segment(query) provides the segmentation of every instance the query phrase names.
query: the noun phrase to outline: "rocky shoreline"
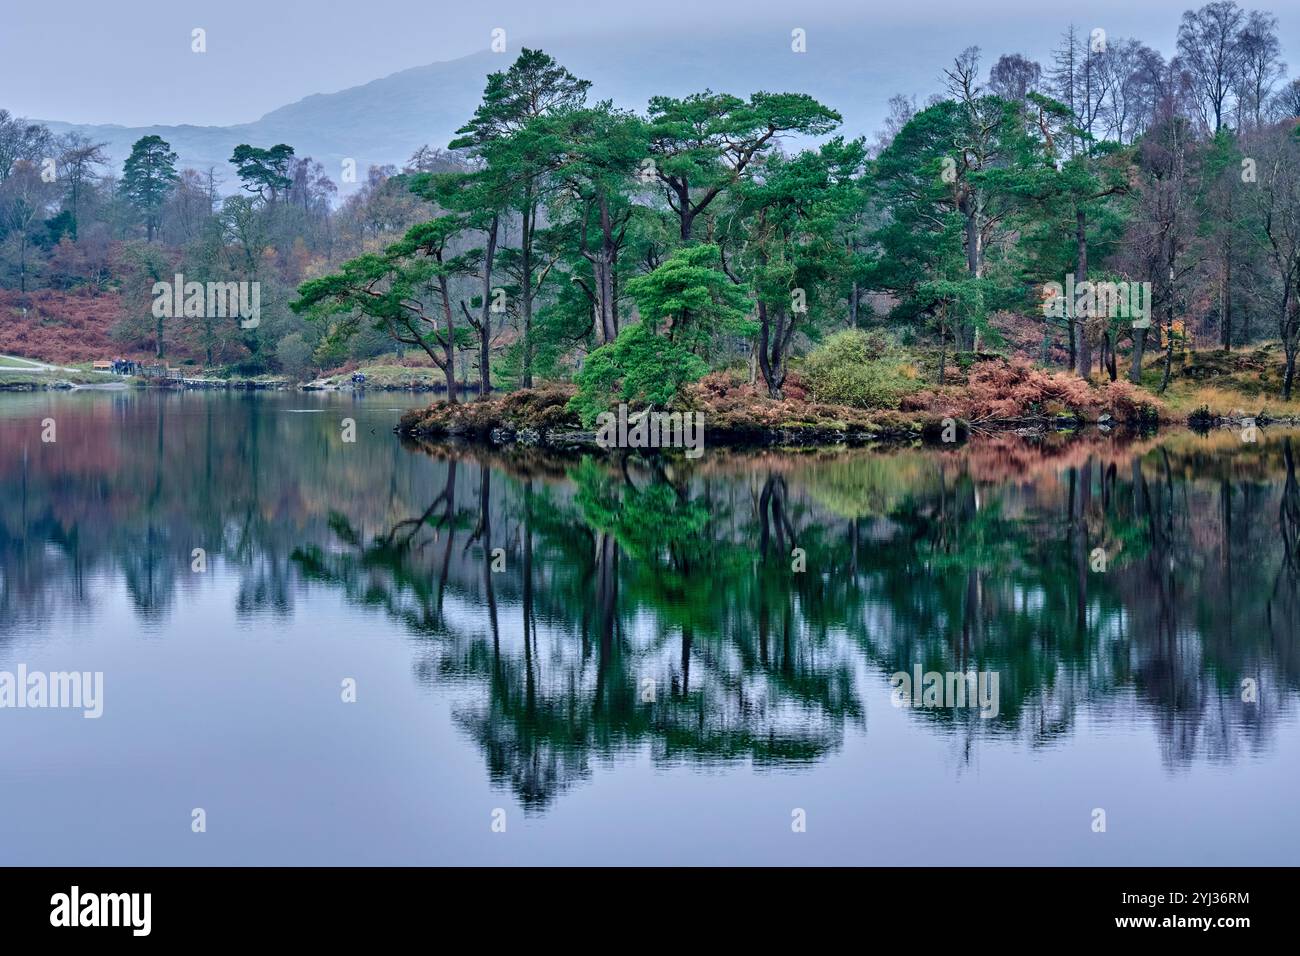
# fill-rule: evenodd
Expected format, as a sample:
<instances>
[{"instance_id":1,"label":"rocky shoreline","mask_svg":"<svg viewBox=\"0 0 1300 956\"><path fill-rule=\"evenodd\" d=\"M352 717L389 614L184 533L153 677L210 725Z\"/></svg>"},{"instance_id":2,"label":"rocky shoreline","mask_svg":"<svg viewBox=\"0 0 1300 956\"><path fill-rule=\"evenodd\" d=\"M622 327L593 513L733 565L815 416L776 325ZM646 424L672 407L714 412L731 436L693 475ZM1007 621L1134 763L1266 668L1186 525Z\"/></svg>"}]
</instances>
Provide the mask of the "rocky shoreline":
<instances>
[{"instance_id":1,"label":"rocky shoreline","mask_svg":"<svg viewBox=\"0 0 1300 956\"><path fill-rule=\"evenodd\" d=\"M1235 413L1228 415L1217 415L1204 408L1192 413L1187 420L1188 427L1201 432L1217 429L1240 430L1251 426L1260 427L1276 426L1287 427L1300 427L1300 416L1272 416L1265 412L1253 416L1242 413Z\"/></svg>"},{"instance_id":2,"label":"rocky shoreline","mask_svg":"<svg viewBox=\"0 0 1300 956\"><path fill-rule=\"evenodd\" d=\"M1158 425L1096 422L1058 416L1040 418L985 422L974 425L961 419L954 420L950 440L944 441L944 423L918 418L905 425L890 424L876 428L784 427L746 430L705 428L704 447L745 448L814 448L912 444L941 445L965 443L972 435L1013 434L1030 441L1050 436L1093 432L1098 434L1149 435L1159 430ZM393 431L404 439L426 442L447 442L503 448L515 447L557 452L602 452L629 451L652 454L682 450L671 448L626 448L601 446L595 430L567 427L518 427L504 422L487 430L421 427L408 413ZM1251 423L1224 417L1207 426L1189 421L1185 425L1200 433L1215 429L1241 432ZM1256 427L1300 428L1300 419L1283 417L1256 419Z\"/></svg>"},{"instance_id":3,"label":"rocky shoreline","mask_svg":"<svg viewBox=\"0 0 1300 956\"><path fill-rule=\"evenodd\" d=\"M31 392L55 390L72 390L78 387L75 383L64 380L56 381L33 381L11 382L0 382L0 392Z\"/></svg>"},{"instance_id":4,"label":"rocky shoreline","mask_svg":"<svg viewBox=\"0 0 1300 956\"><path fill-rule=\"evenodd\" d=\"M919 443L938 445L964 442L974 434L1014 434L1027 439L1094 429L1104 435L1116 430L1131 433L1150 433L1156 428L1136 428L1057 417L1046 417L1039 419L1020 419L997 422L981 422L977 427L962 419L953 419L950 429L944 421L915 419L905 424L890 424L872 428L800 427L753 428L748 430L705 428L705 446L737 448L786 447L805 448L842 446L859 447L875 444ZM608 448L598 443L596 430L564 427L551 428L517 427L505 423L487 430L427 428L405 420L393 429L395 433L405 438L429 441L446 440L503 447L516 446L564 451L638 450L653 453L668 449L653 448L635 449ZM945 429L952 437L945 441Z\"/></svg>"},{"instance_id":5,"label":"rocky shoreline","mask_svg":"<svg viewBox=\"0 0 1300 956\"><path fill-rule=\"evenodd\" d=\"M837 406L801 406L787 419L765 417L765 406L753 411L698 409L703 418L704 445L720 447L815 447L910 443L943 444L964 442L972 433L1013 433L1028 438L1095 428L1104 434L1113 430L1152 431L1155 422L1120 422L1103 413L1095 422L1075 414L1033 415L973 422L957 417L944 417L928 412L867 411ZM517 392L489 402L439 403L406 412L394 430L404 438L428 441L448 440L495 446L519 446L558 450L607 451L594 428L584 428L567 406L571 391L558 387L546 387L526 392ZM650 447L641 449L654 454L662 449Z\"/></svg>"}]
</instances>

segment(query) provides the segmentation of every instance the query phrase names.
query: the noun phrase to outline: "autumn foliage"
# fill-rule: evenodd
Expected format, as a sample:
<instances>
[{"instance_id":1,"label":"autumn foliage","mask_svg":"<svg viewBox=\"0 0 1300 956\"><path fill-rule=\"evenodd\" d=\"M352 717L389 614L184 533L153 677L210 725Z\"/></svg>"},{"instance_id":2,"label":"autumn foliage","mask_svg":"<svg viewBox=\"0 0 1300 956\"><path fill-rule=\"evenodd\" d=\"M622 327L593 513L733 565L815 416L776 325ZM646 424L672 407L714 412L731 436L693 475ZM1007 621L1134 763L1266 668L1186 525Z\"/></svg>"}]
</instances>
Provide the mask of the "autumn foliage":
<instances>
[{"instance_id":1,"label":"autumn foliage","mask_svg":"<svg viewBox=\"0 0 1300 956\"><path fill-rule=\"evenodd\" d=\"M780 399L771 399L761 385L751 384L729 372L721 371L710 374L686 388L682 400L684 405L703 414L710 432L740 437L768 435L777 432L787 432L792 439L800 432L857 432L873 434L918 432L925 415L902 415L892 410L870 410L843 405L820 403L810 400L807 385L797 373L789 373Z\"/></svg>"},{"instance_id":2,"label":"autumn foliage","mask_svg":"<svg viewBox=\"0 0 1300 956\"><path fill-rule=\"evenodd\" d=\"M1124 422L1149 421L1164 417L1167 413L1160 401L1141 388L1123 380L1093 384L1072 374L1046 371L1022 359L982 361L972 369L964 386L937 387L904 397L900 407L908 412L926 411L946 417L960 418L974 423L1038 419L1064 415L1095 421L1105 414Z\"/></svg>"},{"instance_id":3,"label":"autumn foliage","mask_svg":"<svg viewBox=\"0 0 1300 956\"><path fill-rule=\"evenodd\" d=\"M133 348L114 339L112 331L120 316L119 296L114 293L86 294L47 289L24 293L0 289L0 354L10 354L56 364L68 364L120 357L146 360L150 353L140 348Z\"/></svg>"}]
</instances>

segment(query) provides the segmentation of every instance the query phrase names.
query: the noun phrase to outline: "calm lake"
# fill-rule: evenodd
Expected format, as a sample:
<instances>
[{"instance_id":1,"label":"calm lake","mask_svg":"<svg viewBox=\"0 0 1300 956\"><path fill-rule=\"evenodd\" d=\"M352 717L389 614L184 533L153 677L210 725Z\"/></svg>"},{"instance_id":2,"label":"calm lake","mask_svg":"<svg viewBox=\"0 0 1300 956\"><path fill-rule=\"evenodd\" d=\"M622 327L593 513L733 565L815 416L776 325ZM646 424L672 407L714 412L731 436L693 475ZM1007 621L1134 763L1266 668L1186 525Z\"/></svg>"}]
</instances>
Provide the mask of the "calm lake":
<instances>
[{"instance_id":1,"label":"calm lake","mask_svg":"<svg viewBox=\"0 0 1300 956\"><path fill-rule=\"evenodd\" d=\"M707 450L700 460L607 459L402 443L391 431L411 395L77 393L0 396L0 672L102 672L102 716L38 706L0 708L0 864L318 864L731 863L954 864L1294 864L1300 851L1295 795L1300 776L1300 436L1167 433L1152 439L981 439L961 448L780 453ZM996 674L995 715L973 706L896 706L893 673Z\"/></svg>"}]
</instances>

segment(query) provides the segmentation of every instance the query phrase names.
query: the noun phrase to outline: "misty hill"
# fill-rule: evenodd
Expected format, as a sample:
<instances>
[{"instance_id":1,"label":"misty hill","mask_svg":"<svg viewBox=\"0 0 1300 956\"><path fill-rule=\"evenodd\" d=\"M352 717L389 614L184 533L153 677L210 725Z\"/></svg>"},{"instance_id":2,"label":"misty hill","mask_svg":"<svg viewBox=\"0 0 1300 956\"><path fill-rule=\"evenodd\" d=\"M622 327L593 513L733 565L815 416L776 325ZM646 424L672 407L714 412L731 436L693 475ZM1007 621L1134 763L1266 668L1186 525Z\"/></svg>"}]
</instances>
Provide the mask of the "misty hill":
<instances>
[{"instance_id":1,"label":"misty hill","mask_svg":"<svg viewBox=\"0 0 1300 956\"><path fill-rule=\"evenodd\" d=\"M962 47L979 39L919 33L900 44L898 37L809 25L806 54L792 53L789 30L696 36L683 40L660 36L576 37L520 43L543 48L579 76L593 81L593 98L611 98L620 106L643 110L652 94L684 95L707 88L744 95L759 90L808 92L843 113L848 135L872 134L884 116L889 97L899 91L924 97L939 88L936 64L944 64ZM162 137L179 153L180 167L217 168L231 190L235 177L227 162L235 146L245 142L261 146L284 142L322 162L330 176L338 182L344 158L354 158L361 180L368 165L403 164L422 143L444 147L477 106L487 73L507 67L519 50L513 42L505 55L484 51L457 59L404 70L365 84L331 93L313 95L275 110L254 121L232 126L152 126L80 125L44 120L57 134L75 129L106 143L117 173L135 140L152 133ZM988 63L1002 51L995 36L986 43Z\"/></svg>"}]
</instances>

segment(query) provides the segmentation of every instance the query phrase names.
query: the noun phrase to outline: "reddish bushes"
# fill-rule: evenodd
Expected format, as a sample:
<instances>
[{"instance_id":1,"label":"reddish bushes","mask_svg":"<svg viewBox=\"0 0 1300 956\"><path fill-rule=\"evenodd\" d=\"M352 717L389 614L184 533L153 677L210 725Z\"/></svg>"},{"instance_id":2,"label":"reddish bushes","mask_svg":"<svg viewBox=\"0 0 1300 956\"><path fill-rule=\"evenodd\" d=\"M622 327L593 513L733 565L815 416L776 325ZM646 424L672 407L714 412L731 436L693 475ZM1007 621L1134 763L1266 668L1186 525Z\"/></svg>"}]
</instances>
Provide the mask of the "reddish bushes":
<instances>
[{"instance_id":1,"label":"reddish bushes","mask_svg":"<svg viewBox=\"0 0 1300 956\"><path fill-rule=\"evenodd\" d=\"M145 359L149 353L127 347L112 338L112 329L119 319L120 301L116 293L84 294L45 289L22 294L11 290L0 290L0 353L17 355L57 364L69 364L118 357Z\"/></svg>"},{"instance_id":2,"label":"reddish bushes","mask_svg":"<svg viewBox=\"0 0 1300 956\"><path fill-rule=\"evenodd\" d=\"M704 414L707 428L712 432L741 436L750 435L756 436L775 431L844 430L875 433L885 428L892 430L904 426L893 413L873 412L847 406L814 403L808 400L804 383L796 374L787 376L782 399L771 399L763 385L751 385L727 372L714 372L686 388L683 399L685 405Z\"/></svg>"},{"instance_id":3,"label":"reddish bushes","mask_svg":"<svg viewBox=\"0 0 1300 956\"><path fill-rule=\"evenodd\" d=\"M906 411L925 411L975 422L1034 418L1058 415L1074 415L1087 420L1095 420L1105 413L1123 422L1149 419L1162 413L1164 409L1152 395L1126 381L1106 382L1095 386L1074 375L1044 371L1020 359L982 362L972 369L966 385L930 389L904 398L901 407Z\"/></svg>"}]
</instances>

